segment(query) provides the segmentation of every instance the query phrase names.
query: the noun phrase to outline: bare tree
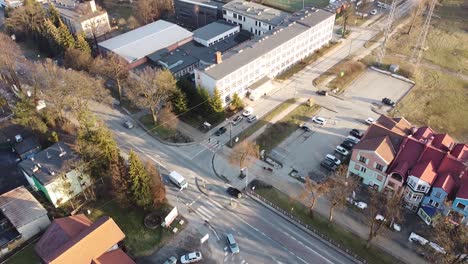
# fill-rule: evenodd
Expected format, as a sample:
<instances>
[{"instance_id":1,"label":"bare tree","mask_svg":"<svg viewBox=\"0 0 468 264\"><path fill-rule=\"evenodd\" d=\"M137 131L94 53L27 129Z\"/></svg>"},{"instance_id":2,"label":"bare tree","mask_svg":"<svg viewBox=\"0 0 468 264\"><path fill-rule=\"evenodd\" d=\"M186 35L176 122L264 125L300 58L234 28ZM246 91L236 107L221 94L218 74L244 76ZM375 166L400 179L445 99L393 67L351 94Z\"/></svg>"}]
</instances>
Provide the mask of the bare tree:
<instances>
[{"instance_id":1,"label":"bare tree","mask_svg":"<svg viewBox=\"0 0 468 264\"><path fill-rule=\"evenodd\" d=\"M236 165L238 165L241 170L246 167L248 167L252 165L259 157L259 153L258 146L251 142L246 140L245 140L235 145L235 146L232 150L231 154L229 158L231 164Z\"/></svg>"},{"instance_id":2,"label":"bare tree","mask_svg":"<svg viewBox=\"0 0 468 264\"><path fill-rule=\"evenodd\" d=\"M172 107L169 105L167 105L160 110L158 116L159 123L163 126L167 128L174 129L176 129L179 121L178 117L176 116L172 110Z\"/></svg>"},{"instance_id":3,"label":"bare tree","mask_svg":"<svg viewBox=\"0 0 468 264\"><path fill-rule=\"evenodd\" d=\"M176 88L176 81L170 71L154 69L150 67L147 67L137 74L138 75L131 78L129 83L131 87L129 94L130 98L138 105L146 107L150 110L153 120L154 125L157 125L158 121L158 113L163 105L167 102L171 94Z\"/></svg>"},{"instance_id":4,"label":"bare tree","mask_svg":"<svg viewBox=\"0 0 468 264\"><path fill-rule=\"evenodd\" d=\"M88 71L90 66L91 65L93 60L92 56L88 53L80 50L78 49L72 48L67 50L66 49L64 56L64 66L67 68L71 68L80 71Z\"/></svg>"},{"instance_id":5,"label":"bare tree","mask_svg":"<svg viewBox=\"0 0 468 264\"><path fill-rule=\"evenodd\" d=\"M330 186L329 181L326 181L320 184L314 182L308 177L307 177L303 186L301 193L299 195L299 199L304 202L305 202L309 210L310 215L313 216L313 210L315 206L317 199L322 196L328 192L329 192Z\"/></svg>"},{"instance_id":6,"label":"bare tree","mask_svg":"<svg viewBox=\"0 0 468 264\"><path fill-rule=\"evenodd\" d=\"M146 163L146 168L148 172L148 174L152 181L153 206L158 206L166 202L166 192L164 184L161 177L160 173L154 165L150 162Z\"/></svg>"},{"instance_id":7,"label":"bare tree","mask_svg":"<svg viewBox=\"0 0 468 264\"><path fill-rule=\"evenodd\" d=\"M119 56L115 54L111 53L105 57L97 57L94 61L92 66L91 71L113 81L117 87L118 98L120 102L122 99L122 85L127 79L129 75L128 63Z\"/></svg>"},{"instance_id":8,"label":"bare tree","mask_svg":"<svg viewBox=\"0 0 468 264\"><path fill-rule=\"evenodd\" d=\"M457 225L452 222L448 221L448 218L441 215L434 217L433 224L434 229L432 233L433 234L432 241L441 247L442 247L446 254L442 254L434 250L433 252L434 258L438 260L436 263L451 264L457 264L466 263L468 260L468 226L461 224Z\"/></svg>"},{"instance_id":9,"label":"bare tree","mask_svg":"<svg viewBox=\"0 0 468 264\"><path fill-rule=\"evenodd\" d=\"M0 75L11 85L15 85L21 90L21 84L18 77L17 72L17 63L24 61L23 56L22 58L22 53L18 45L6 34L0 33Z\"/></svg>"},{"instance_id":10,"label":"bare tree","mask_svg":"<svg viewBox=\"0 0 468 264\"><path fill-rule=\"evenodd\" d=\"M336 172L328 179L329 183L328 183L330 187L328 191L328 196L330 205L329 210L329 221L332 222L333 218L334 209L339 208L345 206L347 202L347 198L351 196L353 191L356 189L358 182L354 177L346 177L346 175L342 173L341 169ZM340 166L340 168L344 168L344 166Z\"/></svg>"},{"instance_id":11,"label":"bare tree","mask_svg":"<svg viewBox=\"0 0 468 264\"><path fill-rule=\"evenodd\" d=\"M163 15L169 13L173 12L173 5L171 0L138 0L136 8L136 16L142 24L147 24L157 20Z\"/></svg>"}]
</instances>

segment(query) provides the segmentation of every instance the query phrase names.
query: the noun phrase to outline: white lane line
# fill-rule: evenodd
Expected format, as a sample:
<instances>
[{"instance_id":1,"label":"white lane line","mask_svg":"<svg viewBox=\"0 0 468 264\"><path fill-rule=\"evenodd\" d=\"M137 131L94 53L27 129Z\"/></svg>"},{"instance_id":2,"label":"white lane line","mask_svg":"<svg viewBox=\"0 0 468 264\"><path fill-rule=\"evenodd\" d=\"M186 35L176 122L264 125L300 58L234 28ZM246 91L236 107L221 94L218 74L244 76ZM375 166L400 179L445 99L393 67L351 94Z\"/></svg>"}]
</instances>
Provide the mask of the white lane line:
<instances>
[{"instance_id":1,"label":"white lane line","mask_svg":"<svg viewBox=\"0 0 468 264\"><path fill-rule=\"evenodd\" d=\"M150 159L156 163L160 166L167 170L168 170L164 165L157 160L155 159L144 151L142 150L138 147L132 143L130 142L127 143L131 145L140 152L147 156Z\"/></svg>"},{"instance_id":2,"label":"white lane line","mask_svg":"<svg viewBox=\"0 0 468 264\"><path fill-rule=\"evenodd\" d=\"M202 205L203 206L201 206L196 210L199 210L203 212L207 215L208 215L210 219L216 215L210 211Z\"/></svg>"},{"instance_id":3,"label":"white lane line","mask_svg":"<svg viewBox=\"0 0 468 264\"><path fill-rule=\"evenodd\" d=\"M308 249L308 250L313 252L329 263L335 263L330 261L322 255L318 253L318 252L311 248L305 245L300 241L299 241L294 237L290 235L290 234L283 231L280 232L282 233L290 238L291 238L300 244L305 248Z\"/></svg>"}]
</instances>

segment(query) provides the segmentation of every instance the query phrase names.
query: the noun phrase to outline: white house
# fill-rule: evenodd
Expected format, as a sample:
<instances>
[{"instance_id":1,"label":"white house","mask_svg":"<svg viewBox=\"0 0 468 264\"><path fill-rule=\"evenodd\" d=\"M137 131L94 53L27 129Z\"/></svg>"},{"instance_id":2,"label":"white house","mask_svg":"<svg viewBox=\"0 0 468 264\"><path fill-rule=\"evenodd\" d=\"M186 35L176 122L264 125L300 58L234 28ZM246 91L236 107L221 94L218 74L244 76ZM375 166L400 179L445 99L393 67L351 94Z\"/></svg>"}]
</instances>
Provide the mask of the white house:
<instances>
[{"instance_id":1,"label":"white house","mask_svg":"<svg viewBox=\"0 0 468 264\"><path fill-rule=\"evenodd\" d=\"M91 180L89 176L82 174L73 166L80 158L66 144L59 142L36 154L33 158L22 161L18 165L31 186L36 190L43 192L45 196L56 208L62 204L81 193L91 185Z\"/></svg>"},{"instance_id":2,"label":"white house","mask_svg":"<svg viewBox=\"0 0 468 264\"><path fill-rule=\"evenodd\" d=\"M256 35L262 35L280 25L288 15L288 13L269 7L258 4L253 2L249 2L241 0L235 0L228 3L223 6L223 19L234 24L239 25L241 29L249 31Z\"/></svg>"},{"instance_id":3,"label":"white house","mask_svg":"<svg viewBox=\"0 0 468 264\"><path fill-rule=\"evenodd\" d=\"M288 22L265 34L260 38L245 42L223 55L222 59L217 60L218 64L212 65L205 68L196 68L195 77L196 84L207 89L212 93L216 87L221 94L225 105L230 102L234 93L244 97L250 91L254 91L261 87L262 93L267 93L268 80L263 77L273 78L304 58L310 55L323 46L329 43L332 37L335 18L335 14L327 11L311 8L300 11L288 18Z\"/></svg>"},{"instance_id":4,"label":"white house","mask_svg":"<svg viewBox=\"0 0 468 264\"><path fill-rule=\"evenodd\" d=\"M23 185L1 195L0 196L0 256L8 252L14 248L20 245L35 235L44 230L49 226L50 222L47 213L45 209Z\"/></svg>"}]
</instances>

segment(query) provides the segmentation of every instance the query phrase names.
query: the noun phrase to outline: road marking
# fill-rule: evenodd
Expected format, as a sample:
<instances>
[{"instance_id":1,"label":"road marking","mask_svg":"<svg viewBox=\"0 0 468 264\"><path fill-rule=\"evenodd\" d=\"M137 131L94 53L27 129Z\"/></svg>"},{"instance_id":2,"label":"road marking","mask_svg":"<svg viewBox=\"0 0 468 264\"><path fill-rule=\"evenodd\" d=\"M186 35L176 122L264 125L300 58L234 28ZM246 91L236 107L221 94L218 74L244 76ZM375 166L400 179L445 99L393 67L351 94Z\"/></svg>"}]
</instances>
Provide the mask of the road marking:
<instances>
[{"instance_id":1,"label":"road marking","mask_svg":"<svg viewBox=\"0 0 468 264\"><path fill-rule=\"evenodd\" d=\"M216 201L212 199L206 201L211 201L215 204L221 209L225 209L224 208L221 204Z\"/></svg>"},{"instance_id":2,"label":"road marking","mask_svg":"<svg viewBox=\"0 0 468 264\"><path fill-rule=\"evenodd\" d=\"M127 142L140 152L147 156L149 158L163 168L167 170L168 170L164 165L157 160L155 159L144 151L142 150L138 147L132 143L131 142Z\"/></svg>"},{"instance_id":3,"label":"road marking","mask_svg":"<svg viewBox=\"0 0 468 264\"><path fill-rule=\"evenodd\" d=\"M209 220L210 219L215 216L215 215L203 206L201 206L198 208L196 209L199 210L204 213L209 216Z\"/></svg>"},{"instance_id":4,"label":"road marking","mask_svg":"<svg viewBox=\"0 0 468 264\"><path fill-rule=\"evenodd\" d=\"M206 215L204 214L206 213L204 213L197 208L196 210L195 210L198 215L204 220L209 221L207 220L211 219L211 217Z\"/></svg>"},{"instance_id":5,"label":"road marking","mask_svg":"<svg viewBox=\"0 0 468 264\"><path fill-rule=\"evenodd\" d=\"M211 205L216 211L220 211L222 208L221 208L218 206L217 206L210 202L210 200L207 200L207 203Z\"/></svg>"}]
</instances>

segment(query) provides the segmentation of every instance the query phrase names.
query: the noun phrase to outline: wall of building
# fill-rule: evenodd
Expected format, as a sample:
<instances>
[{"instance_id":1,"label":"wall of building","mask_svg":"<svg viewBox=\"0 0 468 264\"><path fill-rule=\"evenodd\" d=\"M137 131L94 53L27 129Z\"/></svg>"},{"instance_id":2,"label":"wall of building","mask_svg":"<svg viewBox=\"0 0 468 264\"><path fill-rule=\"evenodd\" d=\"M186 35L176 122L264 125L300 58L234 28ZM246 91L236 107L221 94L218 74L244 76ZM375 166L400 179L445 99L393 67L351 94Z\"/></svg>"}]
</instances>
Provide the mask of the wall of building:
<instances>
[{"instance_id":1,"label":"wall of building","mask_svg":"<svg viewBox=\"0 0 468 264\"><path fill-rule=\"evenodd\" d=\"M35 235L44 230L49 226L51 222L46 214L39 218L34 220L31 222L25 225L18 228L17 227L18 232L22 235L22 239L26 241Z\"/></svg>"},{"instance_id":2,"label":"wall of building","mask_svg":"<svg viewBox=\"0 0 468 264\"><path fill-rule=\"evenodd\" d=\"M452 208L452 210L460 213L465 216L464 221L461 221L465 223L466 223L468 219L468 200L466 199L456 198L453 203ZM464 205L464 210L459 207L462 205Z\"/></svg>"},{"instance_id":3,"label":"wall of building","mask_svg":"<svg viewBox=\"0 0 468 264\"><path fill-rule=\"evenodd\" d=\"M424 197L422 203L424 205L430 205L436 208L442 208L444 204L444 201L447 195L447 194L443 189L439 188L432 188L430 194ZM439 197L436 197L436 194L439 193Z\"/></svg>"},{"instance_id":4,"label":"wall of building","mask_svg":"<svg viewBox=\"0 0 468 264\"><path fill-rule=\"evenodd\" d=\"M44 186L49 196L50 200L55 207L58 207L72 198L79 194L84 190L91 185L91 181L88 175L84 175L80 178L77 171L73 170L66 174L65 179L61 177L57 177L54 181L45 186Z\"/></svg>"},{"instance_id":5,"label":"wall of building","mask_svg":"<svg viewBox=\"0 0 468 264\"><path fill-rule=\"evenodd\" d=\"M244 65L233 72L218 80L214 79L202 70L196 70L195 73L197 85L205 88L212 92L216 86L219 89L225 105L229 103L234 93L236 93L240 96L245 96L248 90L248 87L260 79L266 76L272 79L289 68L294 64L298 62L326 44L331 40L333 32L334 20L334 15L295 37L253 61Z\"/></svg>"},{"instance_id":6,"label":"wall of building","mask_svg":"<svg viewBox=\"0 0 468 264\"><path fill-rule=\"evenodd\" d=\"M261 36L262 35L271 30L275 28L275 26L271 24L260 21L248 16L243 15L227 10L223 9L223 19L231 23L233 23L240 26L241 29L249 31L255 35Z\"/></svg>"},{"instance_id":7,"label":"wall of building","mask_svg":"<svg viewBox=\"0 0 468 264\"><path fill-rule=\"evenodd\" d=\"M94 29L94 33L97 37L101 36L105 34L111 30L110 25L110 24L107 12L105 12L102 14L81 22L80 25L80 31L84 31L87 37L93 37L93 27Z\"/></svg>"},{"instance_id":8,"label":"wall of building","mask_svg":"<svg viewBox=\"0 0 468 264\"><path fill-rule=\"evenodd\" d=\"M187 28L196 29L202 27L215 21L222 18L221 11L217 6L206 5L190 1L186 1L174 0L174 4L175 14L178 24L179 24Z\"/></svg>"},{"instance_id":9,"label":"wall of building","mask_svg":"<svg viewBox=\"0 0 468 264\"><path fill-rule=\"evenodd\" d=\"M197 42L207 47L208 47L214 44L239 32L240 30L238 26L236 27L231 29L210 39L207 40L199 38L194 36L193 40L194 39Z\"/></svg>"},{"instance_id":10,"label":"wall of building","mask_svg":"<svg viewBox=\"0 0 468 264\"><path fill-rule=\"evenodd\" d=\"M382 190L385 184L387 176L385 172L388 166L384 160L374 153L369 151L365 151L353 150L350 162L348 169L348 175L356 175L362 178L363 183L367 185L377 185L380 192ZM377 164L383 165L383 169L378 171ZM360 161L362 157L366 159L365 163Z\"/></svg>"}]
</instances>

